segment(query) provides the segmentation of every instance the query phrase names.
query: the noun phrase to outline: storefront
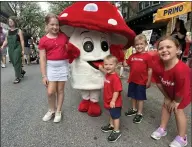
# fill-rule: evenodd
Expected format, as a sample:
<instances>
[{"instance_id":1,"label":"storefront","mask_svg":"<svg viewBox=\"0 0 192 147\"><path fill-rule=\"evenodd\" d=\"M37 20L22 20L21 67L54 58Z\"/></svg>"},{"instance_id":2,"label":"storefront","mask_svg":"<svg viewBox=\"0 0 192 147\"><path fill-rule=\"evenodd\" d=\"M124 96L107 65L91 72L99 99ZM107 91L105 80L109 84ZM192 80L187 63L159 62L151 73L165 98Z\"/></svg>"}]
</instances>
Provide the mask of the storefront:
<instances>
[{"instance_id":1,"label":"storefront","mask_svg":"<svg viewBox=\"0 0 192 147\"><path fill-rule=\"evenodd\" d=\"M192 2L173 2L168 5L167 5L160 9L159 8L156 14L155 13L154 22L170 21L169 22L167 26L167 34L169 34L173 31L175 24L177 18L184 20L185 26L188 32L191 32L192 30Z\"/></svg>"}]
</instances>

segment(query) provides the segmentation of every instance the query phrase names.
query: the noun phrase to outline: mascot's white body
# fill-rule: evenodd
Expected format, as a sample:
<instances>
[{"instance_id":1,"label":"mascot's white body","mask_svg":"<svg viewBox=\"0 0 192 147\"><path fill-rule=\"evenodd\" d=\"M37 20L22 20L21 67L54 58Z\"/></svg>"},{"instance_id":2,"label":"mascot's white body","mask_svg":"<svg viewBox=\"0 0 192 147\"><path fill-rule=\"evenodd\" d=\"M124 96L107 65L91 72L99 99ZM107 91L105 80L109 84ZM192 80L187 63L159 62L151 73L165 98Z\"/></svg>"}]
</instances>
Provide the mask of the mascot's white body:
<instances>
[{"instance_id":1,"label":"mascot's white body","mask_svg":"<svg viewBox=\"0 0 192 147\"><path fill-rule=\"evenodd\" d=\"M81 112L87 112L91 116L99 116L101 113L101 109L99 105L99 100L100 92L103 87L104 83L104 76L98 68L99 64L101 64L104 58L111 53L111 45L115 44L116 45L120 44L124 45L128 45L128 40L132 43L135 34L126 24L118 10L115 6L108 2L77 2L67 8L59 15L59 19L61 26L61 31L70 37L68 45L68 49L71 51L73 50L80 51L80 55L75 57L75 58L71 64L71 84L73 88L81 90L81 96L83 100L80 102L78 110ZM119 49L115 47L114 53ZM72 57L73 55L72 51L71 53Z\"/></svg>"},{"instance_id":2,"label":"mascot's white body","mask_svg":"<svg viewBox=\"0 0 192 147\"><path fill-rule=\"evenodd\" d=\"M89 64L89 62L95 62L93 61L103 60L106 56L110 54L109 49L107 50L109 51L103 51L101 48L101 40L105 40L105 41L109 42L109 36L106 34L96 31L92 31L85 29L81 29L77 28L74 32L70 38L69 42L70 42L80 50L80 56L72 62L71 67L71 74L72 78L71 81L72 87L76 89L89 90L94 90L103 88L104 79L104 75L100 71ZM83 45L90 40L90 42L95 45L94 46L93 50L88 52L84 49Z\"/></svg>"}]
</instances>

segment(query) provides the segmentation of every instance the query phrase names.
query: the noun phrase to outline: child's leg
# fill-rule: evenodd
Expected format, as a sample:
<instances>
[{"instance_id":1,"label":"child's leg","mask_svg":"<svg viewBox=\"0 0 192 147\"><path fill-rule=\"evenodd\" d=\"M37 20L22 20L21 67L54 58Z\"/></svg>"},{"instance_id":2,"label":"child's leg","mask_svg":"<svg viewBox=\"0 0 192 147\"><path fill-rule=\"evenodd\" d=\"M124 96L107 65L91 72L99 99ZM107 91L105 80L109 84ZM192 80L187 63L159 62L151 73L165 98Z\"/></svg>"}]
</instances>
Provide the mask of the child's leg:
<instances>
[{"instance_id":1,"label":"child's leg","mask_svg":"<svg viewBox=\"0 0 192 147\"><path fill-rule=\"evenodd\" d=\"M119 131L120 123L120 119L114 119L113 121L114 127L114 131Z\"/></svg>"},{"instance_id":2,"label":"child's leg","mask_svg":"<svg viewBox=\"0 0 192 147\"><path fill-rule=\"evenodd\" d=\"M133 120L134 123L141 123L141 122L143 118L142 111L143 113L143 107L144 101L142 100L137 100L138 106L138 111L136 115Z\"/></svg>"},{"instance_id":3,"label":"child's leg","mask_svg":"<svg viewBox=\"0 0 192 147\"><path fill-rule=\"evenodd\" d=\"M178 135L175 138L170 144L169 146L172 147L178 146L182 147L187 146L188 142L187 141L186 131L187 125L187 120L184 112L183 109L177 109L177 111L175 113L176 122L178 131Z\"/></svg>"},{"instance_id":4,"label":"child's leg","mask_svg":"<svg viewBox=\"0 0 192 147\"><path fill-rule=\"evenodd\" d=\"M49 81L47 92L48 96L48 100L49 108L53 113L55 111L55 107L56 97L56 92L57 82L55 82Z\"/></svg>"},{"instance_id":5,"label":"child's leg","mask_svg":"<svg viewBox=\"0 0 192 147\"><path fill-rule=\"evenodd\" d=\"M111 127L114 127L114 123L112 118L110 114L109 119L109 123Z\"/></svg>"},{"instance_id":6,"label":"child's leg","mask_svg":"<svg viewBox=\"0 0 192 147\"><path fill-rule=\"evenodd\" d=\"M110 135L109 134L108 141L110 142L114 142L121 136L120 127L120 120L121 112L121 108L112 108L111 110L110 108L111 119L112 117L113 121L114 128Z\"/></svg>"},{"instance_id":7,"label":"child's leg","mask_svg":"<svg viewBox=\"0 0 192 147\"><path fill-rule=\"evenodd\" d=\"M183 109L178 109L175 113L175 117L178 131L178 135L184 138L186 134L187 126L187 119Z\"/></svg>"},{"instance_id":8,"label":"child's leg","mask_svg":"<svg viewBox=\"0 0 192 147\"><path fill-rule=\"evenodd\" d=\"M55 108L56 94L56 90L57 82L55 82L49 81L48 88L47 87L48 102L49 106L49 110L45 115L43 118L43 121L47 121L51 119L52 118L54 113L55 113Z\"/></svg>"},{"instance_id":9,"label":"child's leg","mask_svg":"<svg viewBox=\"0 0 192 147\"><path fill-rule=\"evenodd\" d=\"M137 106L137 100L133 98L132 98L131 102L132 100L132 106L133 110L137 110L136 104Z\"/></svg>"},{"instance_id":10,"label":"child's leg","mask_svg":"<svg viewBox=\"0 0 192 147\"><path fill-rule=\"evenodd\" d=\"M144 101L142 100L137 100L138 106L138 114L142 114L143 113L143 109Z\"/></svg>"},{"instance_id":11,"label":"child's leg","mask_svg":"<svg viewBox=\"0 0 192 147\"><path fill-rule=\"evenodd\" d=\"M171 114L167 109L164 104L162 107L161 122L160 127L151 134L151 137L154 139L158 140L162 137L167 135L167 131L165 130L167 126L169 119L171 115Z\"/></svg>"},{"instance_id":12,"label":"child's leg","mask_svg":"<svg viewBox=\"0 0 192 147\"><path fill-rule=\"evenodd\" d=\"M65 82L63 81L59 81L57 85L57 112L60 112L63 104L64 98L64 90Z\"/></svg>"},{"instance_id":13,"label":"child's leg","mask_svg":"<svg viewBox=\"0 0 192 147\"><path fill-rule=\"evenodd\" d=\"M168 122L170 118L171 114L163 104L162 108L161 121L160 127L164 129L166 129Z\"/></svg>"}]
</instances>

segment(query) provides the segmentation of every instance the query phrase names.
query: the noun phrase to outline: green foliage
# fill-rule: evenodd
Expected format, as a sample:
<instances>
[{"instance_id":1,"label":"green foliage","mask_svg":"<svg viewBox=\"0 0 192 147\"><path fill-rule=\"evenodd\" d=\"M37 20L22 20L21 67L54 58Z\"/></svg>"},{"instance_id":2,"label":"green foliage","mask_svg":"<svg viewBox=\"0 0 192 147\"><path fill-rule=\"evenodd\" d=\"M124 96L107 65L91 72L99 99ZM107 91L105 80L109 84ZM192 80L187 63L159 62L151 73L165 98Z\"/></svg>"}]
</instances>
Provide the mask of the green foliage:
<instances>
[{"instance_id":1,"label":"green foliage","mask_svg":"<svg viewBox=\"0 0 192 147\"><path fill-rule=\"evenodd\" d=\"M9 3L12 7L18 19L18 23L20 28L22 29L26 29L28 33L32 36L37 36L44 33L44 19L45 15L43 11L41 9L38 3L37 2L23 1L19 2L15 1L13 3L13 1Z\"/></svg>"},{"instance_id":2,"label":"green foliage","mask_svg":"<svg viewBox=\"0 0 192 147\"><path fill-rule=\"evenodd\" d=\"M75 2L71 1L51 1L53 2L49 2L50 6L50 10L48 10L52 13L56 14L57 15L61 13L65 8L73 4Z\"/></svg>"}]
</instances>

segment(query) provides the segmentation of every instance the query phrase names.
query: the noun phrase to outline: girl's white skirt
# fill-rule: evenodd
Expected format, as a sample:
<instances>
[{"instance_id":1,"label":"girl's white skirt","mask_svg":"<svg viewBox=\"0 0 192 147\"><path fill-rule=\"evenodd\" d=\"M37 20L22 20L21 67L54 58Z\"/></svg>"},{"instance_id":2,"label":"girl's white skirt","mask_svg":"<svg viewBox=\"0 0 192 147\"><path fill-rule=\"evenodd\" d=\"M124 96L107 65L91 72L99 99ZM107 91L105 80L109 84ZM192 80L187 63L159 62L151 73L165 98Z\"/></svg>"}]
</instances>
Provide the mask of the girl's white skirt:
<instances>
[{"instance_id":1,"label":"girl's white skirt","mask_svg":"<svg viewBox=\"0 0 192 147\"><path fill-rule=\"evenodd\" d=\"M48 60L47 63L47 76L49 81L67 81L68 77L69 69L69 64L68 60L60 60L56 61L52 60Z\"/></svg>"}]
</instances>

